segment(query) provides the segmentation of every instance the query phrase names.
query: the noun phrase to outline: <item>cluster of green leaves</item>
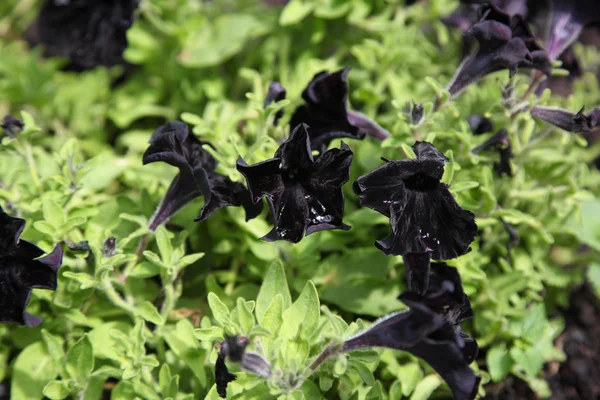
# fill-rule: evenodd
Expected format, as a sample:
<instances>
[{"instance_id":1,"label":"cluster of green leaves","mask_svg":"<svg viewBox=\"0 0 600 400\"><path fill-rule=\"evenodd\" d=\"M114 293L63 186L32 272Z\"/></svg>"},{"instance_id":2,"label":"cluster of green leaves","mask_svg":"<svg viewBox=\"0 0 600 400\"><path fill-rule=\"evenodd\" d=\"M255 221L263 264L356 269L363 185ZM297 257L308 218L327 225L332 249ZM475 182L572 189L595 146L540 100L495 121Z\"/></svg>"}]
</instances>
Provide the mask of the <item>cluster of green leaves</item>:
<instances>
[{"instance_id":1,"label":"cluster of green leaves","mask_svg":"<svg viewBox=\"0 0 600 400\"><path fill-rule=\"evenodd\" d=\"M519 107L530 80L524 73L509 81L505 72L492 75L434 113L432 99L445 97L443 88L460 62L459 32L449 31L438 19L455 8L457 1L433 0L405 8L402 1L366 1L292 0L282 9L251 0L184 1L178 0L142 0L137 21L128 33L130 44L124 57L135 66L124 84L110 85L121 71L98 69L76 75L60 71L63 61L41 60L39 50L29 50L20 37L37 12L31 1L7 0L0 5L0 114L20 114L27 127L16 139L4 138L0 146L0 204L11 214L28 220L23 237L49 251L55 243L64 243L66 253L56 292L34 290L28 310L46 319L38 329L0 325L0 382L10 382L13 399L78 397L93 400L110 388L111 399L216 398L214 379L215 343L228 333L251 337L250 350L260 353L271 363L273 375L267 380L241 371L230 387L230 398L359 399L426 399L433 393L449 395L441 379L424 362L396 351L362 352L334 357L312 374L310 364L325 345L343 340L379 316L405 308L396 298L404 287L402 258L384 256L372 243L389 232L387 219L359 206L349 184L345 186L348 232L326 231L307 237L296 245L258 241L269 229L267 214L245 223L243 209L225 208L203 223L193 223L203 200L194 200L152 236L146 226L176 171L165 164L140 165L151 132L166 120L179 118L191 125L195 134L214 145L220 172L242 182L234 164L238 154L251 163L269 158L288 131L287 122L314 72L350 65L350 101L353 107L371 116L394 135L382 143L370 139L349 143L355 153L350 181L380 165L379 156L398 159L414 156L410 147L416 139L431 141L450 158L444 177L461 206L476 213L480 234L470 254L448 263L459 270L476 315L466 328L484 350L473 367L488 381L500 382L510 373L526 380L539 395L550 394L541 372L544 363L563 359L553 342L563 325L555 310L567 302L570 288L588 278L600 292L600 243L598 173L587 166L599 151L577 136L541 125ZM472 113L486 114L509 133L514 148L514 177L498 177L493 170L494 153L470 153L485 137L472 137L465 119ZM592 73L586 73L568 98L551 97L547 92L535 101L576 110L600 97L600 90ZM286 86L289 100L263 108L266 86L272 78ZM425 102L425 121L411 126L403 111L406 101ZM588 72L600 66L598 54L582 47L575 48ZM500 218L515 227L521 243L508 251L509 236ZM286 113L276 128L272 126L274 114L282 106ZM109 237L116 238L116 254L103 250Z\"/></svg>"}]
</instances>

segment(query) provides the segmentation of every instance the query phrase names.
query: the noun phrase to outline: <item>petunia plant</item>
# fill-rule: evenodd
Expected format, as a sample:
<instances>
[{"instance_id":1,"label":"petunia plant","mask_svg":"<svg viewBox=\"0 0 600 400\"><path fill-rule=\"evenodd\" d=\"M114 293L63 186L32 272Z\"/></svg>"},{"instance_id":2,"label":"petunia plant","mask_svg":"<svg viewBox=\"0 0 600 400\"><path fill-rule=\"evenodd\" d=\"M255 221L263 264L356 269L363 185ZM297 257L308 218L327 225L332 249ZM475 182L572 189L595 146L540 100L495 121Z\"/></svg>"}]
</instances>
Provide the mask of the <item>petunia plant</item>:
<instances>
[{"instance_id":1,"label":"petunia plant","mask_svg":"<svg viewBox=\"0 0 600 400\"><path fill-rule=\"evenodd\" d=\"M600 58L593 46L572 40L572 33L595 18L580 1L551 13L534 3L521 1L462 1L461 33L442 22L459 3L442 0L388 2L282 1L31 1L0 1L0 205L10 221L26 221L23 229L0 225L9 238L1 246L2 282L23 283L7 299L20 323L0 323L0 399L222 399L404 399L496 397L558 397L572 388L594 399L593 358L577 344L582 337L594 348L589 309L600 292L599 175L593 163L599 152L593 138L600 90L596 79ZM559 44L540 27L568 34L569 49L555 56ZM568 79L569 97L562 97L553 80ZM24 279L22 266L33 267L38 285Z\"/></svg>"}]
</instances>

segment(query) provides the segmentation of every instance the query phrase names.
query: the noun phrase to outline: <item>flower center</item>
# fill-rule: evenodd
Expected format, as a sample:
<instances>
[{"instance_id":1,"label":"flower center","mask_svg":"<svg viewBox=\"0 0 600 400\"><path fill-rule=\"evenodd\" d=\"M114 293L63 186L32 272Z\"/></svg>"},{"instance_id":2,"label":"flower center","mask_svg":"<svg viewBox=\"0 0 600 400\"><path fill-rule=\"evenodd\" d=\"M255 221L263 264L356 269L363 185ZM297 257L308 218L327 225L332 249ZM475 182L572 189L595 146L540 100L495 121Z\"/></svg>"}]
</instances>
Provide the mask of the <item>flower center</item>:
<instances>
[{"instance_id":1,"label":"flower center","mask_svg":"<svg viewBox=\"0 0 600 400\"><path fill-rule=\"evenodd\" d=\"M416 191L427 192L435 190L439 184L439 180L431 177L424 174L420 174L411 175L411 177L404 179L404 184L407 189Z\"/></svg>"}]
</instances>

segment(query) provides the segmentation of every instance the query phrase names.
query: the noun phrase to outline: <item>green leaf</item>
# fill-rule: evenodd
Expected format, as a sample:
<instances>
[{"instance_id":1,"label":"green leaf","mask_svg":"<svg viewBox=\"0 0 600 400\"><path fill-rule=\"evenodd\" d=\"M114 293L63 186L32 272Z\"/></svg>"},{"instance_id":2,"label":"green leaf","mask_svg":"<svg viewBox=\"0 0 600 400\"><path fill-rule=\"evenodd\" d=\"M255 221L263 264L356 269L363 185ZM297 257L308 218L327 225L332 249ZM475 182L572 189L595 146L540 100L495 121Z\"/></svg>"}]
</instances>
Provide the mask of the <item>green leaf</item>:
<instances>
[{"instance_id":1,"label":"green leaf","mask_svg":"<svg viewBox=\"0 0 600 400\"><path fill-rule=\"evenodd\" d=\"M291 339L297 336L301 338L307 339L313 334L314 330L317 326L320 314L320 307L318 295L314 284L310 281L308 281L298 299L293 303L291 307L284 311L283 316L283 324L281 330L281 335L285 338Z\"/></svg>"},{"instance_id":2,"label":"green leaf","mask_svg":"<svg viewBox=\"0 0 600 400\"><path fill-rule=\"evenodd\" d=\"M173 249L170 238L169 239L169 234L165 227L162 225L156 229L155 236L158 248L161 255L161 259L165 264L170 265L172 262Z\"/></svg>"},{"instance_id":3,"label":"green leaf","mask_svg":"<svg viewBox=\"0 0 600 400\"><path fill-rule=\"evenodd\" d=\"M402 394L405 396L409 396L415 389L418 383L422 380L424 375L422 370L417 363L410 363L403 365L398 368L398 378L402 384Z\"/></svg>"},{"instance_id":4,"label":"green leaf","mask_svg":"<svg viewBox=\"0 0 600 400\"><path fill-rule=\"evenodd\" d=\"M588 268L587 273L587 278L588 280L591 284L595 292L597 297L600 298L600 264L596 263L592 263Z\"/></svg>"},{"instance_id":5,"label":"green leaf","mask_svg":"<svg viewBox=\"0 0 600 400\"><path fill-rule=\"evenodd\" d=\"M99 283L94 277L86 273L79 273L67 271L63 273L63 276L73 280L79 283L82 290L94 287L98 285Z\"/></svg>"},{"instance_id":6,"label":"green leaf","mask_svg":"<svg viewBox=\"0 0 600 400\"><path fill-rule=\"evenodd\" d=\"M65 355L62 338L61 337L50 334L46 329L42 329L42 335L47 349L50 356L57 362L61 363Z\"/></svg>"},{"instance_id":7,"label":"green leaf","mask_svg":"<svg viewBox=\"0 0 600 400\"><path fill-rule=\"evenodd\" d=\"M194 263L200 259L206 254L204 253L196 253L194 254L190 254L183 257L180 260L176 262L175 267L177 270L181 270L186 267Z\"/></svg>"},{"instance_id":8,"label":"green leaf","mask_svg":"<svg viewBox=\"0 0 600 400\"><path fill-rule=\"evenodd\" d=\"M94 367L93 347L86 334L80 340L76 342L66 355L65 369L69 377L76 380L81 386L84 386L87 379L92 372Z\"/></svg>"},{"instance_id":9,"label":"green leaf","mask_svg":"<svg viewBox=\"0 0 600 400\"><path fill-rule=\"evenodd\" d=\"M58 206L55 202L47 198L42 200L42 208L43 212L44 220L57 229L65 222L66 218L65 214L62 208Z\"/></svg>"},{"instance_id":10,"label":"green leaf","mask_svg":"<svg viewBox=\"0 0 600 400\"><path fill-rule=\"evenodd\" d=\"M28 346L19 353L14 363L11 384L11 400L25 400L40 399L43 394L43 390L47 383L55 379L59 372L59 366L51 356L42 342L38 341Z\"/></svg>"},{"instance_id":11,"label":"green leaf","mask_svg":"<svg viewBox=\"0 0 600 400\"><path fill-rule=\"evenodd\" d=\"M279 24L283 26L293 25L298 23L311 13L315 6L315 5L312 1L302 0L291 0L285 7L282 12L279 19Z\"/></svg>"},{"instance_id":12,"label":"green leaf","mask_svg":"<svg viewBox=\"0 0 600 400\"><path fill-rule=\"evenodd\" d=\"M245 335L249 335L255 323L254 316L243 298L238 298L236 308L237 313L240 327Z\"/></svg>"},{"instance_id":13,"label":"green leaf","mask_svg":"<svg viewBox=\"0 0 600 400\"><path fill-rule=\"evenodd\" d=\"M441 385L443 381L439 375L428 375L422 380L418 383L411 397L411 400L425 400L429 399L430 395Z\"/></svg>"},{"instance_id":14,"label":"green leaf","mask_svg":"<svg viewBox=\"0 0 600 400\"><path fill-rule=\"evenodd\" d=\"M120 356L117 350L117 340L109 333L112 331L116 331L120 332L124 335L128 335L132 327L132 326L124 322L107 322L95 328L88 333L88 338L91 344L92 344L94 356L101 359L109 359L117 361L120 360Z\"/></svg>"},{"instance_id":15,"label":"green leaf","mask_svg":"<svg viewBox=\"0 0 600 400\"><path fill-rule=\"evenodd\" d=\"M54 236L57 229L52 225L49 223L45 221L36 221L33 223L33 227L40 232L46 234L50 236Z\"/></svg>"},{"instance_id":16,"label":"green leaf","mask_svg":"<svg viewBox=\"0 0 600 400\"><path fill-rule=\"evenodd\" d=\"M510 351L510 355L517 365L521 367L529 377L534 378L538 375L542 368L544 363L544 359L537 349L532 347L524 351L517 347L513 347Z\"/></svg>"},{"instance_id":17,"label":"green leaf","mask_svg":"<svg viewBox=\"0 0 600 400\"><path fill-rule=\"evenodd\" d=\"M349 367L354 368L358 373L366 385L371 386L375 383L375 379L371 371L364 363L352 360L349 363Z\"/></svg>"},{"instance_id":18,"label":"green leaf","mask_svg":"<svg viewBox=\"0 0 600 400\"><path fill-rule=\"evenodd\" d=\"M206 351L199 347L198 343L193 334L194 328L190 321L184 319L179 321L176 325L174 329L165 334L164 337L169 347L175 354L178 358L184 361L199 380L204 387L207 383L207 378L204 366L206 355Z\"/></svg>"},{"instance_id":19,"label":"green leaf","mask_svg":"<svg viewBox=\"0 0 600 400\"><path fill-rule=\"evenodd\" d=\"M494 382L498 382L505 378L511 370L513 363L513 361L508 353L504 344L500 344L495 346L494 346L488 351L486 360L491 377Z\"/></svg>"},{"instance_id":20,"label":"green leaf","mask_svg":"<svg viewBox=\"0 0 600 400\"><path fill-rule=\"evenodd\" d=\"M230 312L226 305L222 303L218 296L215 293L211 292L208 295L208 302L214 318L218 324L222 327L224 327L230 324Z\"/></svg>"},{"instance_id":21,"label":"green leaf","mask_svg":"<svg viewBox=\"0 0 600 400\"><path fill-rule=\"evenodd\" d=\"M218 340L222 340L224 337L224 332L222 328L214 326L207 328L194 329L194 336L199 340L205 342L211 343Z\"/></svg>"},{"instance_id":22,"label":"green leaf","mask_svg":"<svg viewBox=\"0 0 600 400\"><path fill-rule=\"evenodd\" d=\"M69 396L70 392L65 382L60 380L55 380L50 382L44 387L43 391L43 395L53 400L60 400L64 399Z\"/></svg>"},{"instance_id":23,"label":"green leaf","mask_svg":"<svg viewBox=\"0 0 600 400\"><path fill-rule=\"evenodd\" d=\"M148 301L146 301L136 307L136 313L141 317L147 321L154 323L156 325L162 325L165 323L164 319L152 303Z\"/></svg>"},{"instance_id":24,"label":"green leaf","mask_svg":"<svg viewBox=\"0 0 600 400\"><path fill-rule=\"evenodd\" d=\"M292 302L285 273L284 266L280 260L275 260L270 266L263 280L256 302L256 315L258 322L262 324L263 318L267 310L274 298L277 294L281 295L283 310L287 309L291 306Z\"/></svg>"},{"instance_id":25,"label":"green leaf","mask_svg":"<svg viewBox=\"0 0 600 400\"><path fill-rule=\"evenodd\" d=\"M269 306L265 312L262 320L262 324L273 336L277 335L283 323L283 296L280 294L276 294L273 298ZM258 301L257 303L257 310L258 308Z\"/></svg>"}]
</instances>

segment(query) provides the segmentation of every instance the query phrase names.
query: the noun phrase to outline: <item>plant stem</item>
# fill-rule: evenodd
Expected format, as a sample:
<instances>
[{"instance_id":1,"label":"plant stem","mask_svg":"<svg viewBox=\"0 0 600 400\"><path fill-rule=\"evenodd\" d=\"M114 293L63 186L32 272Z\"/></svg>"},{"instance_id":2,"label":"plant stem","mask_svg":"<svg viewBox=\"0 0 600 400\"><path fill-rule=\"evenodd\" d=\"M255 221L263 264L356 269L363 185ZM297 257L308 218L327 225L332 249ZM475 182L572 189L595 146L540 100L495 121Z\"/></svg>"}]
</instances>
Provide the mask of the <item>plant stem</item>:
<instances>
[{"instance_id":1,"label":"plant stem","mask_svg":"<svg viewBox=\"0 0 600 400\"><path fill-rule=\"evenodd\" d=\"M539 84L544 76L542 72L538 71L537 71L529 87L525 93L520 100L521 103L527 100L528 97L532 94Z\"/></svg>"},{"instance_id":2,"label":"plant stem","mask_svg":"<svg viewBox=\"0 0 600 400\"><path fill-rule=\"evenodd\" d=\"M131 304L125 301L115 289L110 280L107 279L103 281L103 285L104 291L110 301L115 305L123 309L132 315L132 317L135 317L136 313L135 307Z\"/></svg>"},{"instance_id":3,"label":"plant stem","mask_svg":"<svg viewBox=\"0 0 600 400\"><path fill-rule=\"evenodd\" d=\"M329 344L311 365L310 367L311 371L315 371L326 359L335 354L340 350L341 346L338 344Z\"/></svg>"}]
</instances>

